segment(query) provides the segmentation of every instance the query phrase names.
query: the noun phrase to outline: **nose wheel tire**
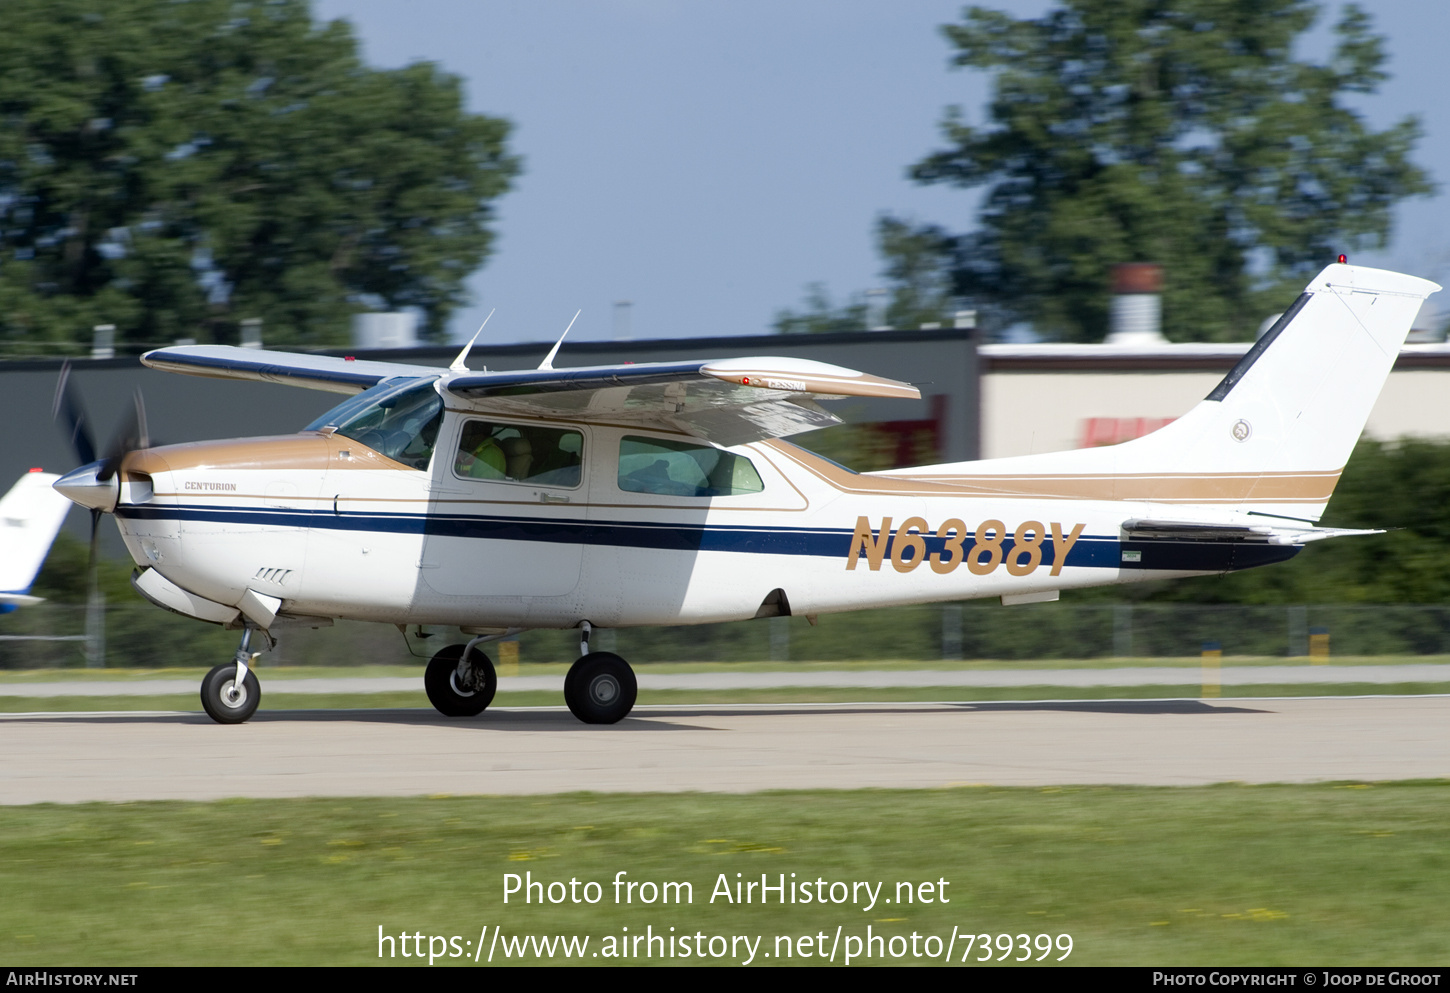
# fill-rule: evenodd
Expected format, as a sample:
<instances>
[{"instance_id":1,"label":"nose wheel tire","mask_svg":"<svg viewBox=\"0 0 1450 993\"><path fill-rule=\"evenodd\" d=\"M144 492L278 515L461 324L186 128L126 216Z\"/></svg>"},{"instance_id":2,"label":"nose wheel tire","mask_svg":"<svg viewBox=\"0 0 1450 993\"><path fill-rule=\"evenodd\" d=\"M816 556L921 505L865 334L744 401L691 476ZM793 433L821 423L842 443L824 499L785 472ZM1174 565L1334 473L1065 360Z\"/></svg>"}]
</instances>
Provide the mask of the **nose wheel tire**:
<instances>
[{"instance_id":1,"label":"nose wheel tire","mask_svg":"<svg viewBox=\"0 0 1450 993\"><path fill-rule=\"evenodd\" d=\"M443 716L456 717L475 716L483 712L491 702L497 690L497 677L495 669L489 657L475 648L464 661L463 656L466 645L459 644L443 648L430 661L425 672L425 688L430 702Z\"/></svg>"},{"instance_id":2,"label":"nose wheel tire","mask_svg":"<svg viewBox=\"0 0 1450 993\"><path fill-rule=\"evenodd\" d=\"M224 724L237 724L247 721L255 712L260 701L260 685L253 672L249 670L239 687L235 682L236 663L231 662L215 666L202 681L200 695L204 710L214 721Z\"/></svg>"},{"instance_id":3,"label":"nose wheel tire","mask_svg":"<svg viewBox=\"0 0 1450 993\"><path fill-rule=\"evenodd\" d=\"M565 681L565 699L570 710L579 720L589 724L616 724L631 712L637 697L637 682L631 667L619 656L606 652L593 652L578 659L570 669Z\"/></svg>"}]
</instances>

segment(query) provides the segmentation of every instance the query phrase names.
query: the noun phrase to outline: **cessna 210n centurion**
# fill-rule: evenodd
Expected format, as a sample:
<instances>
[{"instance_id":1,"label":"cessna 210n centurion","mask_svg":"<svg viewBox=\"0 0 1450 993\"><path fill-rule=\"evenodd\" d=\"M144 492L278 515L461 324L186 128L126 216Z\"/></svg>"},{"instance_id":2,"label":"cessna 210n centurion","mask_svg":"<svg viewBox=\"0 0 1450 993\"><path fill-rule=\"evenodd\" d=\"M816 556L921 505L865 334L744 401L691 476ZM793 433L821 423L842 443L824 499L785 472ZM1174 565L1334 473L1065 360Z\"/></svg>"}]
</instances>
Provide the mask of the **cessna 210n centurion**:
<instances>
[{"instance_id":1,"label":"cessna 210n centurion","mask_svg":"<svg viewBox=\"0 0 1450 993\"><path fill-rule=\"evenodd\" d=\"M460 357L449 370L207 345L163 348L142 358L148 367L192 375L269 381L354 395L295 435L134 449L74 470L54 485L77 504L113 515L139 571L133 583L146 599L180 614L242 630L237 657L214 668L201 684L204 708L219 723L244 722L259 704L252 645L287 623L326 625L336 618L457 627L471 639L436 653L424 674L429 699L446 716L476 715L493 699L497 676L479 644L530 628L579 629L582 653L566 677L564 700L585 723L614 723L629 713L637 696L634 673L622 657L589 648L593 628L688 624L985 597L1011 604L1056 599L1062 589L1220 573L1290 559L1307 541L1363 532L1316 525L1424 298L1441 287L1411 276L1336 263L1324 269L1202 403L1156 433L1117 446L859 474L778 439L837 421L815 397L919 397L909 385L810 360L763 358L553 369L551 354L536 371L472 372Z\"/></svg>"}]
</instances>

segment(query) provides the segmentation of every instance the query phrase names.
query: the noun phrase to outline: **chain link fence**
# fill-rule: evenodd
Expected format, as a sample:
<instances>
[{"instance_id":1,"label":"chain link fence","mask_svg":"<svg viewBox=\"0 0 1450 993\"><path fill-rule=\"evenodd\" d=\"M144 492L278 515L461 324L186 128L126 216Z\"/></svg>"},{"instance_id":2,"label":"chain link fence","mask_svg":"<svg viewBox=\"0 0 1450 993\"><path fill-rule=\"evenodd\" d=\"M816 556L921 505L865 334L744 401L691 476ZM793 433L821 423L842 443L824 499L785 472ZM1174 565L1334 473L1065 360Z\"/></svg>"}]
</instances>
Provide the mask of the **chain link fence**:
<instances>
[{"instance_id":1,"label":"chain link fence","mask_svg":"<svg viewBox=\"0 0 1450 993\"><path fill-rule=\"evenodd\" d=\"M1029 660L1108 658L1165 658L1198 656L1207 643L1217 644L1225 656L1301 657L1326 651L1332 656L1450 655L1450 607L1434 605L1328 605L1308 606L1041 604L1007 608L979 601L822 615L815 626L798 617L691 626L596 631L594 648L616 652L634 663L679 662ZM86 607L46 603L0 616L0 669L84 667L100 649L106 667L208 667L232 658L239 635L145 605L125 604L107 606L103 641L87 640ZM411 663L461 639L456 629L429 629L432 637L404 639L394 626L343 622L331 629L282 629L278 649L264 658L267 665L342 665ZM522 662L571 662L577 655L578 631L529 631L518 637Z\"/></svg>"}]
</instances>

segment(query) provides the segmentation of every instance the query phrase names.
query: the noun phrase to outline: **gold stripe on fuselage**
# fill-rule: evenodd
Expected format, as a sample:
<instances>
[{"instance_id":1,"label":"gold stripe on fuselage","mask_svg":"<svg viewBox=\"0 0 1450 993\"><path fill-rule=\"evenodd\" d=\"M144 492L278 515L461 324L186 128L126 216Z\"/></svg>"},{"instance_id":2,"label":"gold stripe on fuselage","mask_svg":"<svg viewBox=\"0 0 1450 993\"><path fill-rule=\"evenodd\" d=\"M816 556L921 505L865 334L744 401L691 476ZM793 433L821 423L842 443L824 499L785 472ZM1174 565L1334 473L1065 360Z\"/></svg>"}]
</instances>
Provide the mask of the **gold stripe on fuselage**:
<instances>
[{"instance_id":1,"label":"gold stripe on fuselage","mask_svg":"<svg viewBox=\"0 0 1450 993\"><path fill-rule=\"evenodd\" d=\"M930 475L918 476L854 474L786 442L773 441L765 443L838 490L859 495L933 496L960 495L1006 498L1026 498L1216 504L1231 503L1327 503L1342 470L1325 471L1245 473L1184 473L1097 475L1046 474L1038 475Z\"/></svg>"},{"instance_id":2,"label":"gold stripe on fuselage","mask_svg":"<svg viewBox=\"0 0 1450 993\"><path fill-rule=\"evenodd\" d=\"M938 474L918 476L855 474L787 442L774 440L761 443L763 449L800 467L839 492L855 495L941 497L964 496L1210 504L1327 503L1341 474L1339 470L1324 471L1245 473L1183 473L1096 475L1081 474L1003 475ZM301 434L172 445L128 454L122 472L154 473L205 470L394 470L420 472L341 435L306 432ZM788 471L780 474L789 482Z\"/></svg>"},{"instance_id":3,"label":"gold stripe on fuselage","mask_svg":"<svg viewBox=\"0 0 1450 993\"><path fill-rule=\"evenodd\" d=\"M304 432L300 434L171 445L130 453L123 464L123 471L149 473L200 470L367 470L390 469L416 472L420 471L386 457L360 443L341 435L318 432ZM347 451L350 457L342 458L341 451Z\"/></svg>"}]
</instances>

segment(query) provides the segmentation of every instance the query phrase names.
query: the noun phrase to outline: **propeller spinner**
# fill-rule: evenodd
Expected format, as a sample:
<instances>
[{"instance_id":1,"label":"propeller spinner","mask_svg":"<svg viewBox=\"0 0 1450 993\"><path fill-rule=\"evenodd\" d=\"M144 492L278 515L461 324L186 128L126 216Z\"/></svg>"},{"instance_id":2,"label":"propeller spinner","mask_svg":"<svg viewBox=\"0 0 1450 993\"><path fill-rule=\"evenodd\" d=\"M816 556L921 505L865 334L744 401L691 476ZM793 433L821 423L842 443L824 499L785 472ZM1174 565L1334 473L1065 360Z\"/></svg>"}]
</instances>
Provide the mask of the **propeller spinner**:
<instances>
[{"instance_id":1,"label":"propeller spinner","mask_svg":"<svg viewBox=\"0 0 1450 993\"><path fill-rule=\"evenodd\" d=\"M75 386L70 379L71 368L68 361L62 368L53 406L54 419L63 422L79 460L86 464L63 476L52 485L59 493L91 512L90 558L94 565L100 516L115 509L120 493L118 470L129 452L149 447L144 401L139 389L135 392L133 408L101 458L96 457L97 450L86 413Z\"/></svg>"}]
</instances>

